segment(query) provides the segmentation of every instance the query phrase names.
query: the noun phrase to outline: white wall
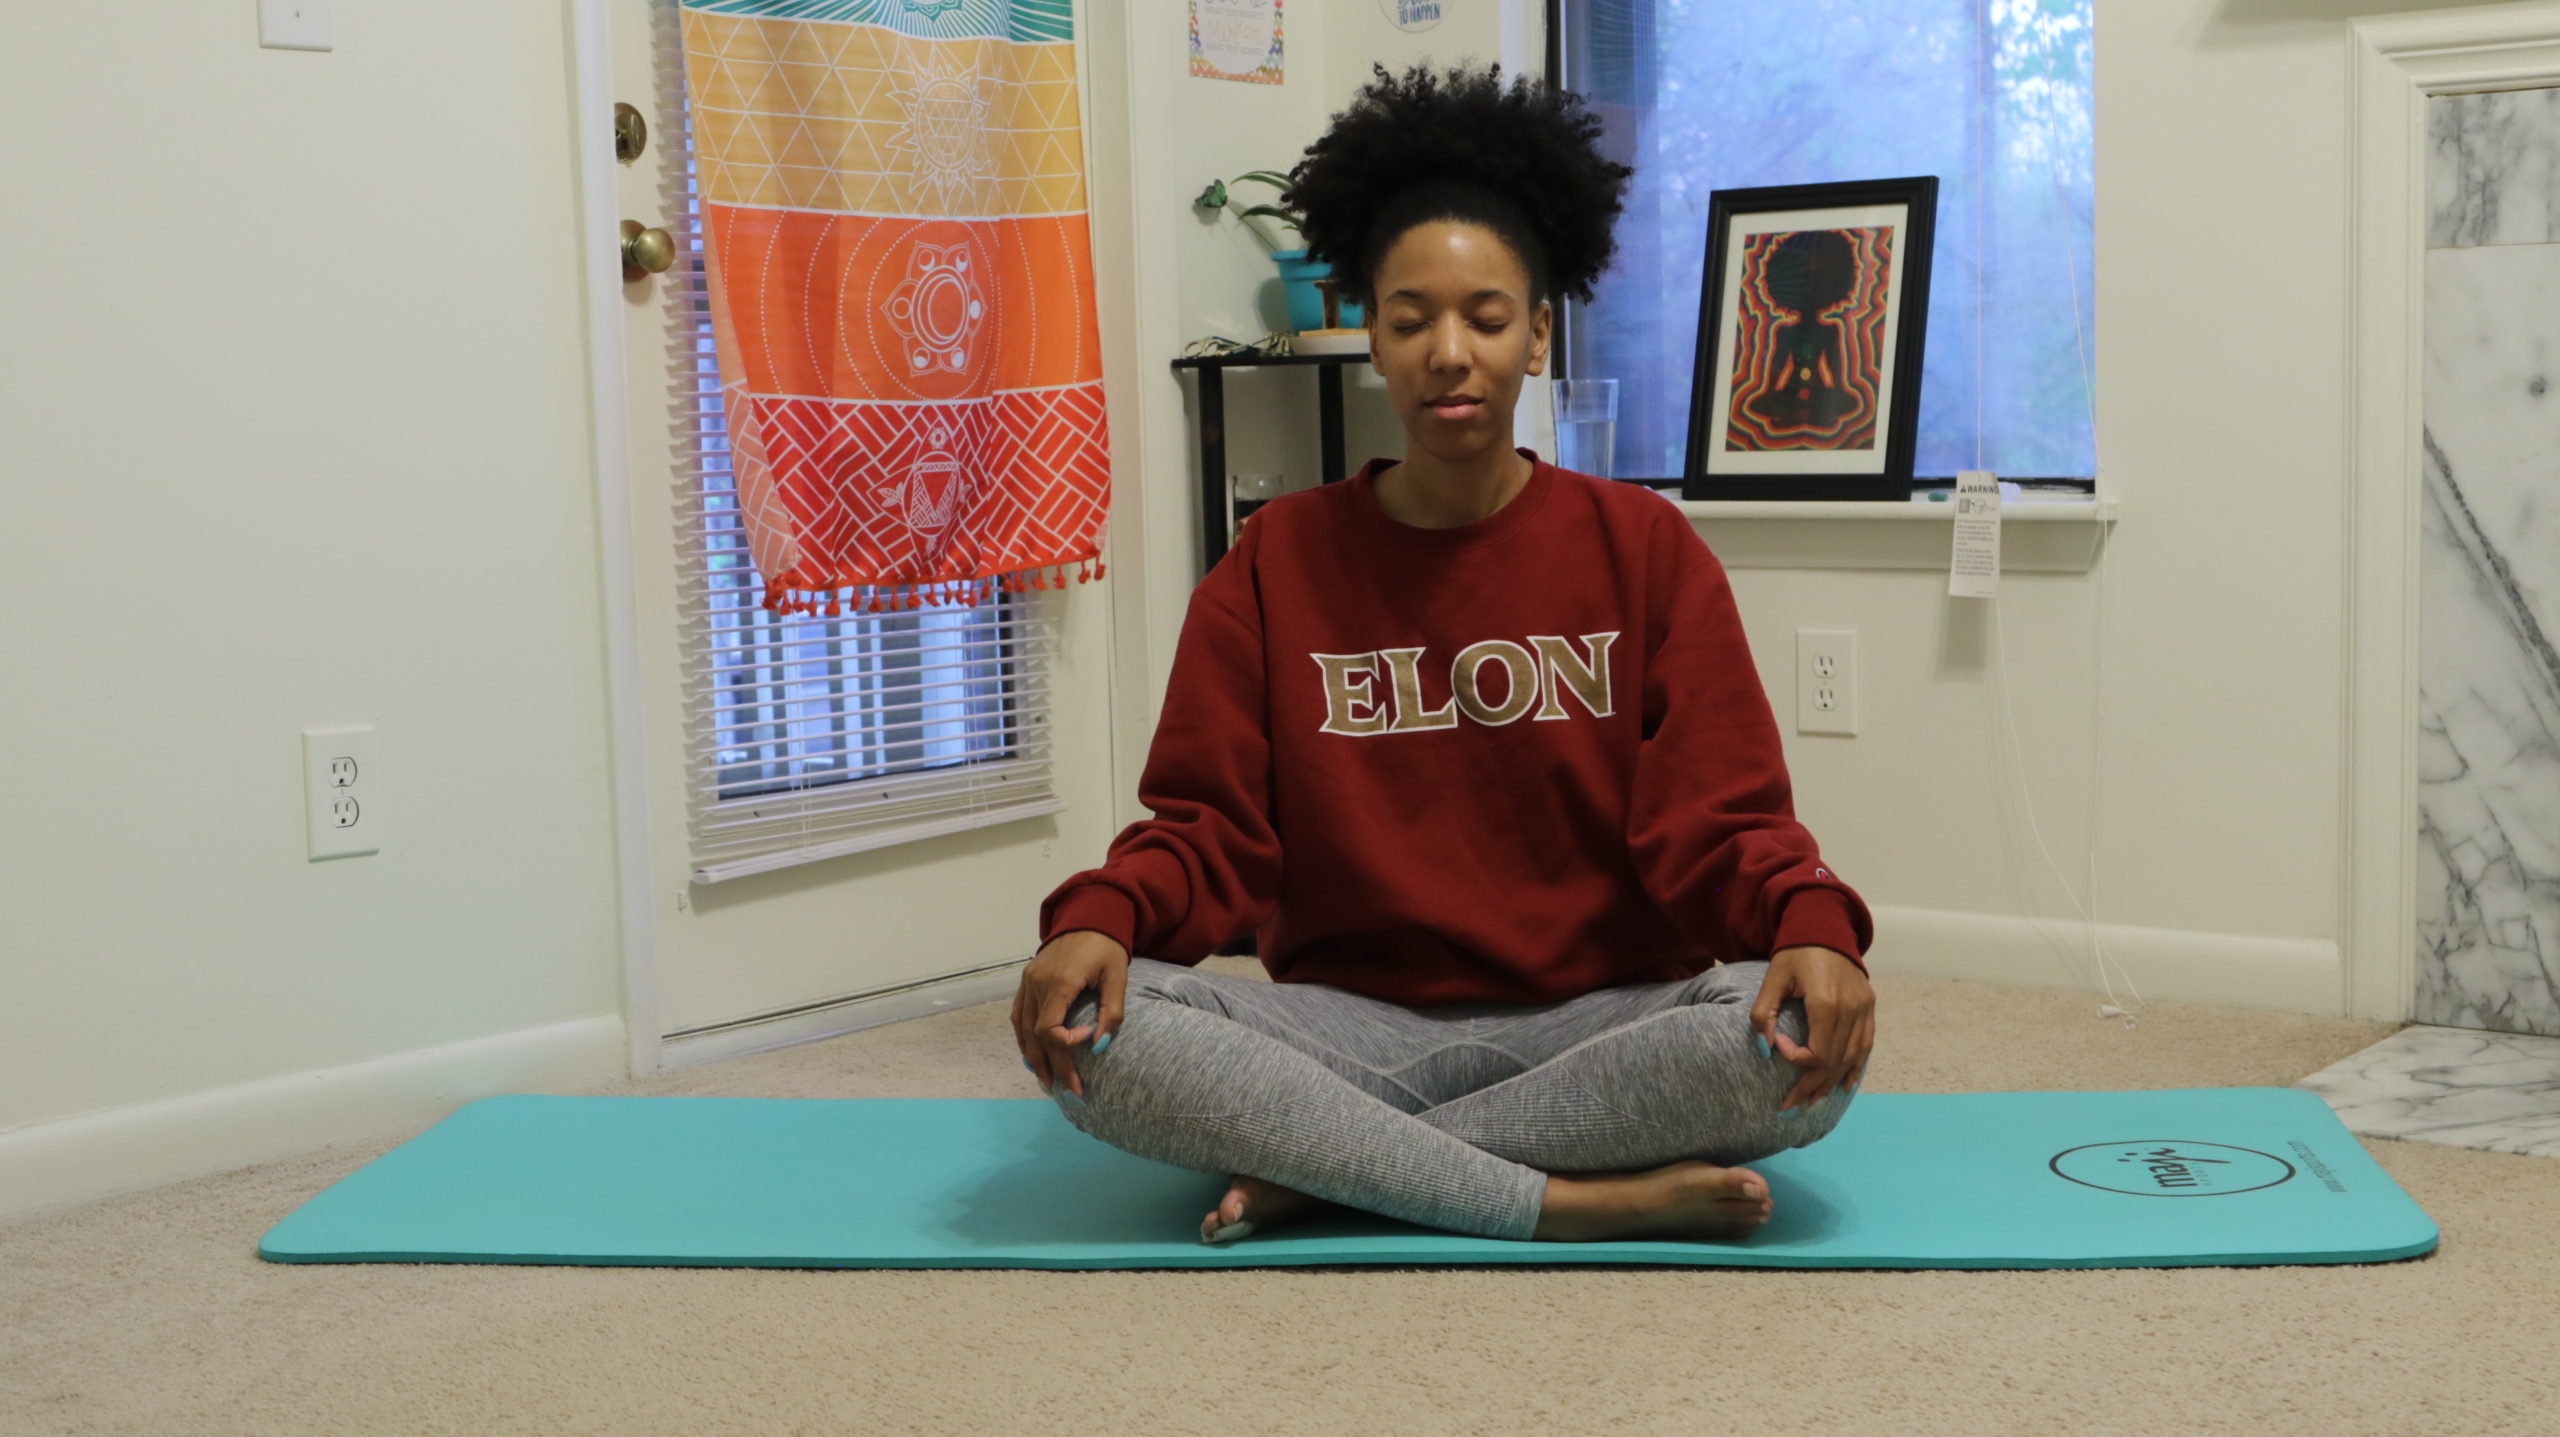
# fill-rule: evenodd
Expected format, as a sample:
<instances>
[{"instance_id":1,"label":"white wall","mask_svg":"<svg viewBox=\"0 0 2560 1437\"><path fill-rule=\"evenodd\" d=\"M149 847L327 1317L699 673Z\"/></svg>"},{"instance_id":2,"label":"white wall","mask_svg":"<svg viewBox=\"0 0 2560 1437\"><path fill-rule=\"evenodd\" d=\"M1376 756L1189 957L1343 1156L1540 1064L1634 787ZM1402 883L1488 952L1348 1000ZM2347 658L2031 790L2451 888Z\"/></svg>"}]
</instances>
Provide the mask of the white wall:
<instances>
[{"instance_id":1,"label":"white wall","mask_svg":"<svg viewBox=\"0 0 2560 1437\"><path fill-rule=\"evenodd\" d=\"M2107 485L2125 504L2104 572L2106 733L2099 777L2102 917L2132 928L2107 940L2145 994L2336 1011L2340 797L2347 119L2339 3L2099 0L2096 54L2096 375L2100 457ZM1805 818L1879 913L1878 963L1889 968L2069 984L2090 974L2071 904L2037 849L2010 764L1993 759L2007 726L1987 674L1993 631L1979 601L1946 599L1943 573L1755 570L1738 576L1737 590L1773 701L1789 711L1794 628L1855 627L1860 634L1862 736L1852 740L1789 736L1790 760ZM2026 769L2046 843L2085 901L2092 716L2092 577L2009 573L1998 605ZM1997 915L2057 915L2050 942Z\"/></svg>"},{"instance_id":2,"label":"white wall","mask_svg":"<svg viewBox=\"0 0 2560 1437\"><path fill-rule=\"evenodd\" d=\"M11 517L0 538L0 1212L29 1201L23 1155L54 1152L52 1198L260 1153L488 1091L608 1077L620 1064L612 841L564 22L556 5L341 6L335 55L258 50L252 4L54 7L17 18L18 71L0 95L14 201L0 250L20 289L0 338ZM2335 1006L2345 160L2343 0L2100 0L2098 64L2098 369L2101 453L2126 507L2108 564L2102 894L2116 951L2150 995ZM1123 469L1107 589L1123 669L1118 744L1124 792L1143 748L1195 559L1190 435L1170 357L1203 332L1252 338L1269 264L1257 242L1188 210L1207 178L1289 165L1381 58L1536 57L1532 7L1455 6L1437 31L1401 36L1368 0L1292 8L1290 83L1264 88L1188 77L1179 3L1099 1L1092 12L1095 203L1125 206L1097 222ZM1774 704L1787 714L1793 629L1853 626L1861 635L1861 737L1788 740L1801 812L1880 913L1879 966L2067 983L2074 927L2019 918L2068 913L1994 754L1986 617L1924 571L1736 569L1738 593ZM2011 574L2000 609L2039 817L2076 884L2088 836L2090 578ZM401 841L379 858L304 862L297 732L308 724L376 721ZM1312 379L1298 396L1232 384L1232 452L1314 475ZM185 1152L47 1142L111 1108L86 1131L209 1134ZM1355 390L1353 461L1402 448L1374 393ZM371 1097L335 1105L296 1099L324 1069Z\"/></svg>"},{"instance_id":3,"label":"white wall","mask_svg":"<svg viewBox=\"0 0 2560 1437\"><path fill-rule=\"evenodd\" d=\"M474 0L428 6L339 4L334 54L259 49L255 3L37 7L12 13L13 76L0 89L10 194L0 253L15 290L0 345L10 515L0 542L0 1130L275 1079L304 1092L288 1076L394 1059L342 1082L364 1091L312 1121L362 1121L451 1086L601 1080L621 1068L601 625L564 22L560 5ZM269 1147L255 1128L214 1132L200 1109L165 1108L150 1153L113 1161L31 1128L0 1152L0 1208ZM375 722L391 847L373 858L305 861L299 731L309 725ZM38 1149L77 1163L37 1172Z\"/></svg>"}]
</instances>

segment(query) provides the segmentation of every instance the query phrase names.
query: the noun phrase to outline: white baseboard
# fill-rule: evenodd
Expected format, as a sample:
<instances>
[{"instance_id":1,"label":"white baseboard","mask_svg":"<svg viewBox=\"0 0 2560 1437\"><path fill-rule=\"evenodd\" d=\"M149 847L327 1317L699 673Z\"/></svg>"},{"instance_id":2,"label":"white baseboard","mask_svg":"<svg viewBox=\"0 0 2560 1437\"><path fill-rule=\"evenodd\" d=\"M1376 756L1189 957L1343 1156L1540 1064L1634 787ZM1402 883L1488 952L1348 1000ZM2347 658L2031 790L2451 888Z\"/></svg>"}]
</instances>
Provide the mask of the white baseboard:
<instances>
[{"instance_id":1,"label":"white baseboard","mask_svg":"<svg viewBox=\"0 0 2560 1437\"><path fill-rule=\"evenodd\" d=\"M223 1171L397 1128L429 1126L466 1101L503 1093L534 1090L580 1091L627 1076L624 1028L619 1016L597 1016L533 1028L20 1127L0 1134L0 1218Z\"/></svg>"},{"instance_id":2,"label":"white baseboard","mask_svg":"<svg viewBox=\"0 0 2560 1437\"><path fill-rule=\"evenodd\" d=\"M2110 960L2106 970L2120 1001L2130 998L2126 977L2143 998L2327 1015L2346 1013L2344 964L2335 940L2261 937L2101 923L2096 930ZM2102 1002L2106 991L2090 948L2087 922L1870 904L1877 931L1870 966L1874 972L2086 991Z\"/></svg>"},{"instance_id":3,"label":"white baseboard","mask_svg":"<svg viewBox=\"0 0 2560 1437\"><path fill-rule=\"evenodd\" d=\"M848 997L813 1008L696 1031L667 1035L659 1045L662 1068L684 1067L762 1052L960 1007L1011 997L1017 989L1026 958L946 977Z\"/></svg>"}]
</instances>

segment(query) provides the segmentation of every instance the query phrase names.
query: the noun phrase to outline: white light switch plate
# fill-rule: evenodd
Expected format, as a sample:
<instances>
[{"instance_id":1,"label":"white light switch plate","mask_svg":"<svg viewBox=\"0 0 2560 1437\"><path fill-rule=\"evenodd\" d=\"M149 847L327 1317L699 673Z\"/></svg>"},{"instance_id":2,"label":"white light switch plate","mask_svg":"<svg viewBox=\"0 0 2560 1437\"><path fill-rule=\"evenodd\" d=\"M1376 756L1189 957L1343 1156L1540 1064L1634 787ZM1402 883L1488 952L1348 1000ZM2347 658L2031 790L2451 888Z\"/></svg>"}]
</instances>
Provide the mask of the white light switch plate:
<instances>
[{"instance_id":1,"label":"white light switch plate","mask_svg":"<svg viewBox=\"0 0 2560 1437\"><path fill-rule=\"evenodd\" d=\"M260 42L262 47L330 52L334 48L331 0L259 0Z\"/></svg>"}]
</instances>

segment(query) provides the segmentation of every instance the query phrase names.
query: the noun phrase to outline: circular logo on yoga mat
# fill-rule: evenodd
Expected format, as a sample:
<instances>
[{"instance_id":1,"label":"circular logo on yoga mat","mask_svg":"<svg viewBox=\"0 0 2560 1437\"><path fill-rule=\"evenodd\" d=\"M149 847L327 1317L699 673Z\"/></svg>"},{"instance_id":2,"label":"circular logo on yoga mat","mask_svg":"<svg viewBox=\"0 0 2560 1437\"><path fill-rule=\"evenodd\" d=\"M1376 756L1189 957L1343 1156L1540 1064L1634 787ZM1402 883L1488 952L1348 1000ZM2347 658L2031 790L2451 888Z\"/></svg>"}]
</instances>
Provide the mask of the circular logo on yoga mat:
<instances>
[{"instance_id":1,"label":"circular logo on yoga mat","mask_svg":"<svg viewBox=\"0 0 2560 1437\"><path fill-rule=\"evenodd\" d=\"M2050 1162L2051 1170L2063 1178L2087 1186L2136 1195L2191 1197L2234 1194L2275 1186L2295 1176L2295 1167L2284 1159L2255 1150L2207 1142L2156 1139L2084 1145L2059 1152Z\"/></svg>"}]
</instances>

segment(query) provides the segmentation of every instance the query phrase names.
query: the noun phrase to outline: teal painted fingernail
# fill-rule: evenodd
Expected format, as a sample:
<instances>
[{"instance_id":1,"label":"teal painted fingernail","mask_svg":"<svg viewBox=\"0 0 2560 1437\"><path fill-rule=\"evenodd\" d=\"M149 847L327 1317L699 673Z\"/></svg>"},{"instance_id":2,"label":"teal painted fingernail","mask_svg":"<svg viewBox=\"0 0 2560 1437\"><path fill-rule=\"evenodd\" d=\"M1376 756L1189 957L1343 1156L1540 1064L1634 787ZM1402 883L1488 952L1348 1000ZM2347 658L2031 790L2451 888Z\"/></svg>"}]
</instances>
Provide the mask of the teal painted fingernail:
<instances>
[{"instance_id":1,"label":"teal painted fingernail","mask_svg":"<svg viewBox=\"0 0 2560 1437\"><path fill-rule=\"evenodd\" d=\"M1763 1057L1773 1056L1772 1049L1766 1039L1755 1033L1754 1041Z\"/></svg>"},{"instance_id":2,"label":"teal painted fingernail","mask_svg":"<svg viewBox=\"0 0 2560 1437\"><path fill-rule=\"evenodd\" d=\"M1107 1050L1113 1035L1105 1033L1095 1039L1091 1046L1091 1053L1100 1054Z\"/></svg>"}]
</instances>

